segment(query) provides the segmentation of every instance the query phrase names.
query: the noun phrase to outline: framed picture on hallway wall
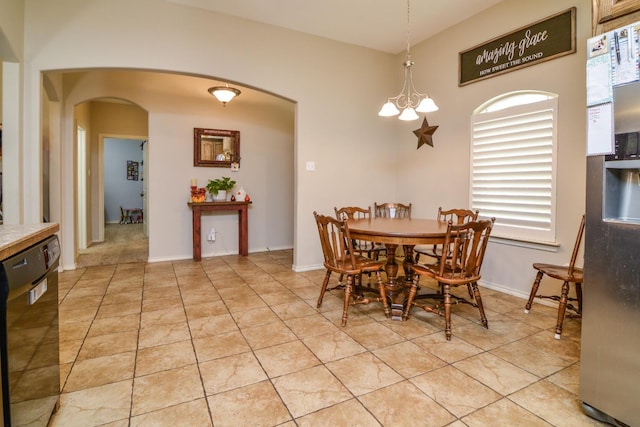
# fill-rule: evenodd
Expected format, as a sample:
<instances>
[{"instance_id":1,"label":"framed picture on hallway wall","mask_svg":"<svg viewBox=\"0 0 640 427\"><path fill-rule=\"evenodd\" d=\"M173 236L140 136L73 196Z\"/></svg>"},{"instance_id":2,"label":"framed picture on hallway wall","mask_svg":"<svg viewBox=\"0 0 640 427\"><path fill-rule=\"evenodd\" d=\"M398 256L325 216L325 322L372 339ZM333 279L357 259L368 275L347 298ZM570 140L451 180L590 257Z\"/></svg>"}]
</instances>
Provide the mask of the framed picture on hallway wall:
<instances>
[{"instance_id":1,"label":"framed picture on hallway wall","mask_svg":"<svg viewBox=\"0 0 640 427\"><path fill-rule=\"evenodd\" d=\"M127 180L133 180L138 181L139 173L139 163L135 161L127 161Z\"/></svg>"}]
</instances>

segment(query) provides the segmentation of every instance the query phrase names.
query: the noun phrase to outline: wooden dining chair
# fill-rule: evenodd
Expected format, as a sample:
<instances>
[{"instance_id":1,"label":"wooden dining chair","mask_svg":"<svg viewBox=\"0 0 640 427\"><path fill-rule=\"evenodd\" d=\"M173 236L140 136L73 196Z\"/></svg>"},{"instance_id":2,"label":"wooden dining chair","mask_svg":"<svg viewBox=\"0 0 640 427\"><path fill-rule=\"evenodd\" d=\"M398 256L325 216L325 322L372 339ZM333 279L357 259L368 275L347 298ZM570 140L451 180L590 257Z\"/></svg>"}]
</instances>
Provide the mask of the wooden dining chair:
<instances>
[{"instance_id":1,"label":"wooden dining chair","mask_svg":"<svg viewBox=\"0 0 640 427\"><path fill-rule=\"evenodd\" d=\"M440 222L447 223L450 221L454 224L459 225L471 221L476 221L478 218L479 210L461 209L453 209L443 210L442 207L438 208L437 220ZM437 244L431 245L419 245L414 247L415 258L415 262L418 263L421 255L425 255L439 260L442 255L442 246Z\"/></svg>"},{"instance_id":2,"label":"wooden dining chair","mask_svg":"<svg viewBox=\"0 0 640 427\"><path fill-rule=\"evenodd\" d=\"M412 204L392 203L374 203L374 213L375 217L392 218L411 218L411 214Z\"/></svg>"},{"instance_id":3,"label":"wooden dining chair","mask_svg":"<svg viewBox=\"0 0 640 427\"><path fill-rule=\"evenodd\" d=\"M377 260L386 253L386 249L384 245L369 241L356 239L353 239L353 247L355 251L361 255L365 255L372 259ZM349 219L368 219L372 217L371 207L366 208L349 206L340 208L334 207L336 218L341 221L345 221Z\"/></svg>"},{"instance_id":4,"label":"wooden dining chair","mask_svg":"<svg viewBox=\"0 0 640 427\"><path fill-rule=\"evenodd\" d=\"M406 306L403 315L403 320L407 320L410 310L415 306L419 307L428 312L432 312L445 318L445 335L447 340L451 340L451 304L460 302L471 304L479 309L481 322L484 327L489 328L477 282L481 277L480 271L495 218L490 220L474 221L463 224L457 225L450 221L447 227L442 256L438 262L428 265L413 265L414 278L409 293ZM442 286L442 294L417 295L421 275L435 279ZM456 287L462 285L470 285L473 291L474 301L472 302L460 297L451 294L451 287ZM415 301L422 299L433 299L442 300L444 308L439 303L435 305L421 305Z\"/></svg>"},{"instance_id":5,"label":"wooden dining chair","mask_svg":"<svg viewBox=\"0 0 640 427\"><path fill-rule=\"evenodd\" d=\"M558 265L542 263L534 263L533 267L537 272L535 279L533 283L529 298L524 311L529 314L534 298L549 299L559 302L558 308L556 328L554 338L561 339L563 321L565 317L566 309L574 311L566 317L581 317L582 311L582 295L583 269L575 266L578 255L583 238L585 227L585 215L583 215L581 221L570 261L568 265ZM542 278L545 275L563 282L560 295L547 295L537 294ZM568 296L571 282L575 284L576 298ZM577 302L577 308L572 304L572 300Z\"/></svg>"},{"instance_id":6,"label":"wooden dining chair","mask_svg":"<svg viewBox=\"0 0 640 427\"><path fill-rule=\"evenodd\" d=\"M382 301L385 314L389 318L390 312L386 296L382 274L384 270L384 262L373 260L367 257L357 254L353 247L347 222L338 220L332 217L320 215L315 212L314 213L324 257L324 266L327 270L317 303L317 308L321 307L325 292L337 289L344 289L344 303L342 319L342 326L346 326L349 305L367 304L373 300L364 296L364 292L374 289L357 285L354 279L366 273L375 273L378 287L377 291L378 297L372 301ZM346 284L338 283L335 287L328 288L330 277L333 272L347 276Z\"/></svg>"}]
</instances>

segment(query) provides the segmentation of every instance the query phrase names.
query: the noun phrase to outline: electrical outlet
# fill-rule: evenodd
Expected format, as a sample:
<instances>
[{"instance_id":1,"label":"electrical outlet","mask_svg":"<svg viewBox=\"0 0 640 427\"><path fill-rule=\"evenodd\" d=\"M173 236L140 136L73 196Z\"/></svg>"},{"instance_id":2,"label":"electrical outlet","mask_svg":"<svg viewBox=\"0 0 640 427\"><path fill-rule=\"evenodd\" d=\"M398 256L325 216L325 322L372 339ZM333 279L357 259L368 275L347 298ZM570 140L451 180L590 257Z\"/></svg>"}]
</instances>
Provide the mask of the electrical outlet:
<instances>
[{"instance_id":1,"label":"electrical outlet","mask_svg":"<svg viewBox=\"0 0 640 427\"><path fill-rule=\"evenodd\" d=\"M211 242L215 242L216 234L216 232L214 228L212 227L207 237L207 240Z\"/></svg>"}]
</instances>

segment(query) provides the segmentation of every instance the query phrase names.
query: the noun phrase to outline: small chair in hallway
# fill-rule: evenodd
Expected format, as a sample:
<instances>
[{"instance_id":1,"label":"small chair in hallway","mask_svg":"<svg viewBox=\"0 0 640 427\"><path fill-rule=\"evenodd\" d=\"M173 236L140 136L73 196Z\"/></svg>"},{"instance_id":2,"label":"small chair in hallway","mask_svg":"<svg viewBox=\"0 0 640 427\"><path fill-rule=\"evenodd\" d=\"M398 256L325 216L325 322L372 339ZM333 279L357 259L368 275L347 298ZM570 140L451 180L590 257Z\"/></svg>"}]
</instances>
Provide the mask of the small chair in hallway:
<instances>
[{"instance_id":1,"label":"small chair in hallway","mask_svg":"<svg viewBox=\"0 0 640 427\"><path fill-rule=\"evenodd\" d=\"M372 300L383 302L385 315L389 318L390 312L386 297L382 275L384 268L384 262L373 260L364 256L357 254L353 247L346 221L340 221L332 217L321 215L314 212L324 258L324 265L326 269L326 273L317 303L317 308L321 307L325 292L337 289L344 289L344 303L342 319L342 326L346 326L349 305L362 304L367 304L372 301L364 296L364 292L372 289L356 285L354 278L367 273L375 273L378 289L377 288L378 297ZM335 286L328 288L330 277L333 272L347 276L346 284L339 283Z\"/></svg>"},{"instance_id":2,"label":"small chair in hallway","mask_svg":"<svg viewBox=\"0 0 640 427\"><path fill-rule=\"evenodd\" d=\"M477 282L481 277L480 271L486 249L495 218L490 220L473 221L460 225L455 225L451 222L448 223L442 255L437 263L426 265L413 264L414 278L409 293L405 310L403 314L403 320L407 320L409 313L413 306L419 307L428 312L432 312L445 318L445 335L447 340L451 340L451 304L460 302L470 304L478 308L482 325L488 329L488 324ZM433 294L417 295L421 275L431 277L437 281L442 289L442 294ZM473 292L474 302L470 302L460 297L451 294L451 287L456 287L462 285L470 285ZM443 312L439 303L434 306L417 304L415 301L421 299L435 299L443 301L444 310Z\"/></svg>"},{"instance_id":3,"label":"small chair in hallway","mask_svg":"<svg viewBox=\"0 0 640 427\"><path fill-rule=\"evenodd\" d=\"M120 205L120 224L126 224L143 223L143 208L124 208Z\"/></svg>"},{"instance_id":4,"label":"small chair in hallway","mask_svg":"<svg viewBox=\"0 0 640 427\"><path fill-rule=\"evenodd\" d=\"M582 311L582 295L583 269L575 266L584 233L585 225L585 215L583 215L581 221L570 261L568 265L558 265L542 263L534 263L532 267L538 271L531 290L529 298L524 311L529 314L534 298L549 299L559 302L555 335L556 340L561 338L563 322L567 308L574 312L568 315L568 317L581 317ZM545 295L537 294L541 281L544 275L563 282L560 295ZM569 297L570 283L575 283L576 298ZM570 301L577 301L577 307L575 307Z\"/></svg>"},{"instance_id":5,"label":"small chair in hallway","mask_svg":"<svg viewBox=\"0 0 640 427\"><path fill-rule=\"evenodd\" d=\"M392 203L374 203L374 213L375 217L394 218L411 218L411 214L412 204Z\"/></svg>"},{"instance_id":6,"label":"small chair in hallway","mask_svg":"<svg viewBox=\"0 0 640 427\"><path fill-rule=\"evenodd\" d=\"M125 224L128 222L128 218L125 215L125 214L124 210L122 206L120 206L120 219L119 223L121 224Z\"/></svg>"}]
</instances>

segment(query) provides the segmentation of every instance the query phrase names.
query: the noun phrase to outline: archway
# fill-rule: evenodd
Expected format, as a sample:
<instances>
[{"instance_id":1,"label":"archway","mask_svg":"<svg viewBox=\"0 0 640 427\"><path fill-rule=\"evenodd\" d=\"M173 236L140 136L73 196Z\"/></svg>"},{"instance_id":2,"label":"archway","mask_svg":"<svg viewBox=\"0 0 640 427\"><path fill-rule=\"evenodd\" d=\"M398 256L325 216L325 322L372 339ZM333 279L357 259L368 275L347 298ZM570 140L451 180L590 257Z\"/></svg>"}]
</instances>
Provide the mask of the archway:
<instances>
[{"instance_id":1,"label":"archway","mask_svg":"<svg viewBox=\"0 0 640 427\"><path fill-rule=\"evenodd\" d=\"M225 107L208 93L207 88L217 83L210 78L144 70L98 70L61 72L64 88L64 103L67 112L89 100L97 101L106 98L125 99L145 109L149 115L150 162L145 162L145 181L149 182L150 205L148 209L149 227L150 261L188 258L191 254L190 234L191 230L190 212L185 202L188 195L190 178L197 178L200 186L204 186L209 178L232 173L252 196L254 203L250 225L257 228L251 235L256 237L259 247L252 250L289 249L293 247L294 175L294 145L295 103L272 94L241 86L242 95ZM242 131L242 158L239 172L215 168L197 167L193 164L193 130L197 127L227 129L238 129ZM236 238L230 233L225 240L217 240L216 245L209 245L210 253L203 252L204 257L233 252ZM62 136L67 151L71 148L68 141L74 137L65 129ZM276 199L267 196L270 188L283 188ZM63 202L62 221L67 219L68 203ZM74 118L63 112L63 122L71 124ZM216 229L234 230L236 228L216 223ZM62 178L63 185L69 185L68 179ZM67 168L62 167L62 174L67 173ZM62 233L69 233L68 225ZM268 199L261 203L260 197ZM121 134L133 135L128 131Z\"/></svg>"}]
</instances>

